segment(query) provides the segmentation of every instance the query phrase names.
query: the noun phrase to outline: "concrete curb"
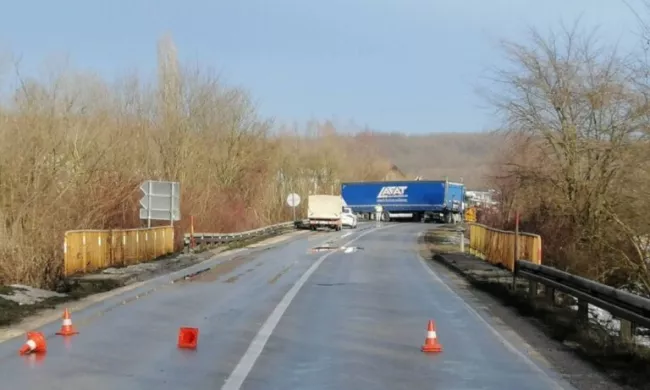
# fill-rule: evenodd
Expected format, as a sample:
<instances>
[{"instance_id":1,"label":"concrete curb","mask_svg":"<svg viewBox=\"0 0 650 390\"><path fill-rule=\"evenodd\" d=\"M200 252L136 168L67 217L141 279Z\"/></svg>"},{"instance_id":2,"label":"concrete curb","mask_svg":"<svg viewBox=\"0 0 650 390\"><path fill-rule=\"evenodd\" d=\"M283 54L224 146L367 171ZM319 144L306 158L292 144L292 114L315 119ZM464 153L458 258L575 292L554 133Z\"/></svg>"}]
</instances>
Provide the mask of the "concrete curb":
<instances>
[{"instance_id":1,"label":"concrete curb","mask_svg":"<svg viewBox=\"0 0 650 390\"><path fill-rule=\"evenodd\" d=\"M432 258L432 260L436 261L440 263L441 263L460 275L469 277L461 268L457 266L455 262L451 260L446 258L445 255L441 254L435 254Z\"/></svg>"}]
</instances>

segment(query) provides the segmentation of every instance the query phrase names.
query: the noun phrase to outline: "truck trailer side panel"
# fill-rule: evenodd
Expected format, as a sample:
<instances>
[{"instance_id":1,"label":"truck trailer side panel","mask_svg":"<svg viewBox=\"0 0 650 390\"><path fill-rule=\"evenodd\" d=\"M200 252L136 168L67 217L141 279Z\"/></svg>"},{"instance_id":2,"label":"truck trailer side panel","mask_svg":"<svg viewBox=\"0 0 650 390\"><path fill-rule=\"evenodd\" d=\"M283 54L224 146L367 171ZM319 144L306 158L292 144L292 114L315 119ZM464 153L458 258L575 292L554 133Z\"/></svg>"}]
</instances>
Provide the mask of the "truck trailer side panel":
<instances>
[{"instance_id":1,"label":"truck trailer side panel","mask_svg":"<svg viewBox=\"0 0 650 390\"><path fill-rule=\"evenodd\" d=\"M343 183L341 187L341 193L347 205L356 212L367 213L373 213L376 205L381 205L384 211L392 215L411 214L416 218L425 214L443 217L448 214L461 213L465 190L463 183L456 183L444 181L404 181L382 182L361 182Z\"/></svg>"},{"instance_id":2,"label":"truck trailer side panel","mask_svg":"<svg viewBox=\"0 0 650 390\"><path fill-rule=\"evenodd\" d=\"M341 193L347 205L357 212L373 212L376 205L381 205L385 211L402 212L425 211L430 210L433 205L443 206L445 202L445 181L401 181L399 182L370 182L342 183Z\"/></svg>"}]
</instances>

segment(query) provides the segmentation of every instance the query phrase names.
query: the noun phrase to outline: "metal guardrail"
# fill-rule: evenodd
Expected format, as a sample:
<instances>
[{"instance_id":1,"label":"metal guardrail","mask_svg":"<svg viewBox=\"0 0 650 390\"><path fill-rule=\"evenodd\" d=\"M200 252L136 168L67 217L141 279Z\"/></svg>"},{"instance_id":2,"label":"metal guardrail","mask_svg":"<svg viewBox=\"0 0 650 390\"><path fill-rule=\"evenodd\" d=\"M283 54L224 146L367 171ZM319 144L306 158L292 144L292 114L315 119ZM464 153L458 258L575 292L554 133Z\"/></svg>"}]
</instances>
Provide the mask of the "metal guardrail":
<instances>
[{"instance_id":1,"label":"metal guardrail","mask_svg":"<svg viewBox=\"0 0 650 390\"><path fill-rule=\"evenodd\" d=\"M251 239L257 237L261 237L280 233L286 230L297 228L299 227L299 221L292 221L272 225L248 231L235 233L193 233L194 243L197 246L209 246L225 244ZM189 249L192 239L192 234L187 232L184 236L184 246Z\"/></svg>"},{"instance_id":2,"label":"metal guardrail","mask_svg":"<svg viewBox=\"0 0 650 390\"><path fill-rule=\"evenodd\" d=\"M529 297L534 298L537 294L537 282L545 286L545 294L549 301L554 302L556 290L578 299L578 308L579 320L588 320L587 304L589 303L605 310L621 320L620 337L626 340L631 339L633 326L639 325L650 328L650 299L646 298L624 291L581 277L567 273L551 267L535 264L525 260L517 260L514 275L529 280Z\"/></svg>"}]
</instances>

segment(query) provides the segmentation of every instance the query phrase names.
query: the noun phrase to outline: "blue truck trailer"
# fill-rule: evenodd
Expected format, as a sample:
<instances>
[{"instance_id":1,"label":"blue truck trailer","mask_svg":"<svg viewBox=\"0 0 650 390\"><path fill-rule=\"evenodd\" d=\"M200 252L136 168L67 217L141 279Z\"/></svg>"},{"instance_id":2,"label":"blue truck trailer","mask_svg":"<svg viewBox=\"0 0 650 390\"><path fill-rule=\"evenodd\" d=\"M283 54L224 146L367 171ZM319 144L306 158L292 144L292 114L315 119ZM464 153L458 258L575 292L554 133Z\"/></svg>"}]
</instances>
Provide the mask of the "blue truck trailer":
<instances>
[{"instance_id":1,"label":"blue truck trailer","mask_svg":"<svg viewBox=\"0 0 650 390\"><path fill-rule=\"evenodd\" d=\"M436 221L447 223L462 221L465 192L464 184L444 180L440 181L393 181L371 182L349 182L341 184L341 194L346 204L356 213L373 214L377 205L382 206L384 219L390 220L409 219L415 221L424 221L430 219Z\"/></svg>"}]
</instances>

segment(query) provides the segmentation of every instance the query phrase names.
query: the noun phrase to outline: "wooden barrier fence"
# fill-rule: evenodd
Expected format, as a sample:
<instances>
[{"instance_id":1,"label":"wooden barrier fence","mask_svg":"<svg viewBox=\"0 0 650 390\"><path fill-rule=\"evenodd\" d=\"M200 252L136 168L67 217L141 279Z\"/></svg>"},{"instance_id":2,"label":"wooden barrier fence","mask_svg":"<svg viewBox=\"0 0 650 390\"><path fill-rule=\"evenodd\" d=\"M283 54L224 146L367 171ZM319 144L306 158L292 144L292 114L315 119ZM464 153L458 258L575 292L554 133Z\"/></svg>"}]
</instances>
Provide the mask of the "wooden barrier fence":
<instances>
[{"instance_id":1,"label":"wooden barrier fence","mask_svg":"<svg viewBox=\"0 0 650 390\"><path fill-rule=\"evenodd\" d=\"M64 241L64 276L87 273L111 267L131 265L149 261L173 252L174 248L174 231L172 226L137 229L91 230L84 230L66 231Z\"/></svg>"},{"instance_id":2,"label":"wooden barrier fence","mask_svg":"<svg viewBox=\"0 0 650 390\"><path fill-rule=\"evenodd\" d=\"M471 254L481 258L492 264L500 265L513 272L515 267L515 260L524 259L536 264L541 265L542 255L542 240L541 236L535 234L519 232L518 237L518 254L515 259L515 232L496 229L480 224L472 223L469 229L470 240L469 249Z\"/></svg>"}]
</instances>

